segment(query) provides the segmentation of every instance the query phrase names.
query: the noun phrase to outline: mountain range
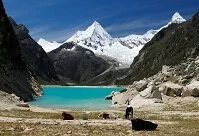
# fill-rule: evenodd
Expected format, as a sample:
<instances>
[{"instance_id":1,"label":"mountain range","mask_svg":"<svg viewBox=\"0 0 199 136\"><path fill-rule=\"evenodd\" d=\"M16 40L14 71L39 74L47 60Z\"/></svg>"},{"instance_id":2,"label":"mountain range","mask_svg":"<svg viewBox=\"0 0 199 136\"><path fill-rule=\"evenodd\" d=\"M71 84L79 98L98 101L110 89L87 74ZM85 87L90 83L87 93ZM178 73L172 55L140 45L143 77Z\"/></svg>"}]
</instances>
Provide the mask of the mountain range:
<instances>
[{"instance_id":1,"label":"mountain range","mask_svg":"<svg viewBox=\"0 0 199 136\"><path fill-rule=\"evenodd\" d=\"M58 43L54 41L53 43L41 38L38 42L43 48L46 52L49 52L57 48L61 45L65 43L72 42L83 47L92 51L97 55L100 56L105 56L110 58L118 62L120 68L126 68L130 67L130 66L133 61L134 57L136 57L145 44L151 40L154 36L156 34L161 30L165 28L174 23L181 23L186 21L177 11L172 17L171 21L167 24L159 29L155 30L150 30L146 32L146 33L142 35L138 35L134 34L124 37L120 38L114 38L109 34L107 32L100 24L96 21L84 31L79 31L75 33L72 37L68 39L63 43Z\"/></svg>"}]
</instances>

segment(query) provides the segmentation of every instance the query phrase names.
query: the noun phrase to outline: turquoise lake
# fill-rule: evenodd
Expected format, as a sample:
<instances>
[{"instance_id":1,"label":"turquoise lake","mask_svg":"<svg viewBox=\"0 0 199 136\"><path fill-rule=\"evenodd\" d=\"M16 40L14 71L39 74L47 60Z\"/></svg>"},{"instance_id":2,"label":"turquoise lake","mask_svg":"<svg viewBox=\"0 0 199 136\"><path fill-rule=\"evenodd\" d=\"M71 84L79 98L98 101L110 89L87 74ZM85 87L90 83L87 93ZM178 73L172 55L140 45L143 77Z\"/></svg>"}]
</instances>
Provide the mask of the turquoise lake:
<instances>
[{"instance_id":1,"label":"turquoise lake","mask_svg":"<svg viewBox=\"0 0 199 136\"><path fill-rule=\"evenodd\" d=\"M120 91L124 88L110 87L45 87L43 88L44 92L44 95L38 98L37 100L30 102L30 104L40 106L38 107L48 108L63 109L82 110L98 110L109 109L111 105L111 101L105 100L105 97L111 93L113 91Z\"/></svg>"}]
</instances>

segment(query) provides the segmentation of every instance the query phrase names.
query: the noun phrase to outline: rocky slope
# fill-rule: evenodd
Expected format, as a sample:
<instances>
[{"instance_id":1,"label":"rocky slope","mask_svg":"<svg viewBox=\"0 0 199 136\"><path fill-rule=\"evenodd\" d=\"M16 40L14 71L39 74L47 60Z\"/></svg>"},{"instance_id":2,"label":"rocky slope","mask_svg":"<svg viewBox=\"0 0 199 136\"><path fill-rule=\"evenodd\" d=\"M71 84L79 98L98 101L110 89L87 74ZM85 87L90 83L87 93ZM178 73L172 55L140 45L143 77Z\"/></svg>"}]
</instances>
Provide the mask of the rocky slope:
<instances>
[{"instance_id":1,"label":"rocky slope","mask_svg":"<svg viewBox=\"0 0 199 136\"><path fill-rule=\"evenodd\" d=\"M163 65L175 65L179 63L187 58L192 57L196 57L199 53L199 39L198 41L199 33L199 17L197 12L193 17L193 18L186 22L181 24L173 24L169 25L169 27L163 29L155 35L155 37L143 47L139 54L134 60L130 68L129 74L121 81L117 83L121 83L128 84L133 83L133 81L143 79L144 77L148 77L153 75L160 71Z\"/></svg>"},{"instance_id":2,"label":"rocky slope","mask_svg":"<svg viewBox=\"0 0 199 136\"><path fill-rule=\"evenodd\" d=\"M139 81L135 81L132 85L128 86L127 90L126 92L118 93L114 93L112 99L112 104L115 106L123 106L129 103L129 104L135 108L144 108L148 107L157 109L157 107L162 107L163 109L164 104L168 104L168 103L172 104L172 101L175 101L175 99L180 98L190 97L192 100L195 100L191 97L199 97L199 57L195 58L189 58L185 60L179 64L174 66L168 66L164 65L161 71L160 71L156 74L148 78L145 78ZM187 101L187 105L189 104Z\"/></svg>"},{"instance_id":3,"label":"rocky slope","mask_svg":"<svg viewBox=\"0 0 199 136\"><path fill-rule=\"evenodd\" d=\"M99 57L95 56L95 54L91 51L75 44L73 43L66 43L49 53L49 56L53 63L56 71L62 81L70 79L76 83L81 84L85 83L88 80L102 73L111 67L112 66L103 59Z\"/></svg>"},{"instance_id":4,"label":"rocky slope","mask_svg":"<svg viewBox=\"0 0 199 136\"><path fill-rule=\"evenodd\" d=\"M43 49L38 43L33 40L29 34L29 31L24 25L20 24L19 25L10 17L9 19L14 29L20 44L21 50L22 58L24 61L28 66L28 67L34 75L40 82L42 84L54 84L59 80L54 69L54 67L51 61L46 53Z\"/></svg>"},{"instance_id":5,"label":"rocky slope","mask_svg":"<svg viewBox=\"0 0 199 136\"><path fill-rule=\"evenodd\" d=\"M4 91L8 93L13 93L20 97L22 99L26 101L32 100L34 98L41 92L39 86L26 66L26 64L22 61L19 43L14 31L10 22L6 15L5 10L3 6L2 0L0 0L0 48L1 46L0 55L0 76L1 74L0 81L0 90Z\"/></svg>"}]
</instances>

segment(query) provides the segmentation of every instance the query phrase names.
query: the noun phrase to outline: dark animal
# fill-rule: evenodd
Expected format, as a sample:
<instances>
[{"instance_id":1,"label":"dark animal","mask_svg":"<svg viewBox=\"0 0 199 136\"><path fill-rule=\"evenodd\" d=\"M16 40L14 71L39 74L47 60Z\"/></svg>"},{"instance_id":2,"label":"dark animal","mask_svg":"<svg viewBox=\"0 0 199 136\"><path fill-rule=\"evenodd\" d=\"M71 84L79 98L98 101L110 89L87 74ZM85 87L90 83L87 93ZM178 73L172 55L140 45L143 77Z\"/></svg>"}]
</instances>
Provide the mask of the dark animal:
<instances>
[{"instance_id":1,"label":"dark animal","mask_svg":"<svg viewBox=\"0 0 199 136\"><path fill-rule=\"evenodd\" d=\"M74 120L74 117L71 115L65 112L62 113L63 119L64 120Z\"/></svg>"},{"instance_id":2,"label":"dark animal","mask_svg":"<svg viewBox=\"0 0 199 136\"><path fill-rule=\"evenodd\" d=\"M125 116L126 119L129 119L133 117L133 108L130 106L129 105L126 109Z\"/></svg>"},{"instance_id":3,"label":"dark animal","mask_svg":"<svg viewBox=\"0 0 199 136\"><path fill-rule=\"evenodd\" d=\"M102 117L104 119L110 119L110 117L108 113L102 112L104 113L100 113L98 117Z\"/></svg>"},{"instance_id":4,"label":"dark animal","mask_svg":"<svg viewBox=\"0 0 199 136\"><path fill-rule=\"evenodd\" d=\"M132 129L138 131L144 130L148 131L152 131L156 129L158 125L149 121L147 121L137 118L138 119L133 119L131 120L132 124Z\"/></svg>"}]
</instances>

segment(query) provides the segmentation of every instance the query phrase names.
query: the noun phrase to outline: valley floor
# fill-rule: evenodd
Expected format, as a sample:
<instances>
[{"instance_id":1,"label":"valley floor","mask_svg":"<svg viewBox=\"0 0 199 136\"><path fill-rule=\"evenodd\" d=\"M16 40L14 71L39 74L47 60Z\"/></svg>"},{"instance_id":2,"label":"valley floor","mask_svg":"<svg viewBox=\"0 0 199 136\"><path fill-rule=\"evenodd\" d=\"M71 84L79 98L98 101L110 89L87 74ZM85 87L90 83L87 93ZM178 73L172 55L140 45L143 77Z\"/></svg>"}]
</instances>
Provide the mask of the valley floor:
<instances>
[{"instance_id":1,"label":"valley floor","mask_svg":"<svg viewBox=\"0 0 199 136\"><path fill-rule=\"evenodd\" d=\"M131 122L123 119L124 111L120 110L116 111L111 111L122 118L115 120L102 120L98 119L99 111L89 111L85 112L81 111L67 111L74 116L76 120L72 121L65 121L61 120L61 112L58 111L40 112L39 111L35 112L31 111L30 108L17 109L7 110L0 110L0 135L11 136L11 135L18 136L81 136L149 136L147 135L156 136L199 136L199 106L183 105L182 107L176 106L170 106L160 111L151 111L135 110L135 116L140 118L152 121L158 124L157 130L149 132L145 131L136 132L131 130Z\"/></svg>"}]
</instances>

